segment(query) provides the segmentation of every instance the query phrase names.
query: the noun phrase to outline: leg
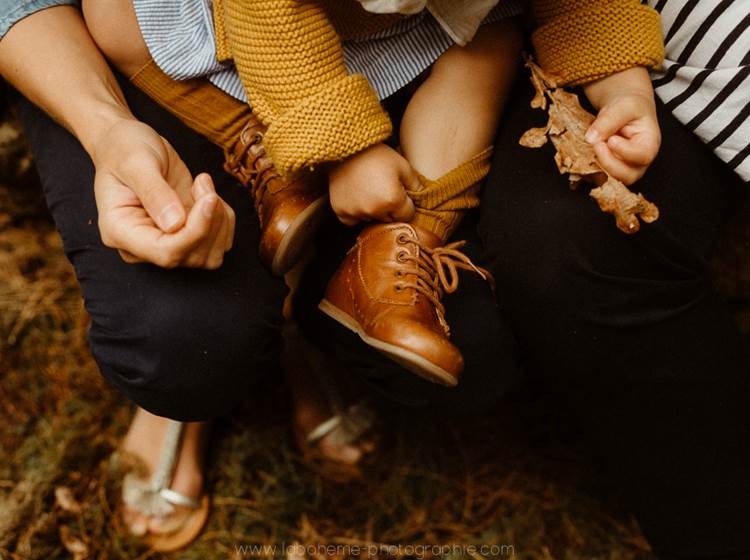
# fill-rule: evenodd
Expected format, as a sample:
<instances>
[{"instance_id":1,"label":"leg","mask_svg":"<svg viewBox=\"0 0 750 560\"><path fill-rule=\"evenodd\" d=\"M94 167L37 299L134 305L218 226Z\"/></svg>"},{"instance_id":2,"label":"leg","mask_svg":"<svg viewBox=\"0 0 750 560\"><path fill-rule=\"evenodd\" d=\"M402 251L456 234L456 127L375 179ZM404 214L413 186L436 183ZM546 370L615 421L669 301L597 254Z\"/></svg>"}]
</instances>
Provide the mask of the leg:
<instances>
[{"instance_id":1,"label":"leg","mask_svg":"<svg viewBox=\"0 0 750 560\"><path fill-rule=\"evenodd\" d=\"M520 55L522 40L519 23L513 19L482 25L473 41L465 47L454 46L442 55L433 66L428 77L415 92L405 111L400 130L401 147L406 158L420 175L424 189L411 195L417 211L412 223L433 233L446 242L465 211L478 205L479 184L489 170L490 149L501 113L513 80Z\"/></svg>"},{"instance_id":2,"label":"leg","mask_svg":"<svg viewBox=\"0 0 750 560\"><path fill-rule=\"evenodd\" d=\"M490 145L507 92L512 81L521 43L515 20L484 25L468 47L448 49L435 64L428 79L419 86L409 103L401 124L401 141L405 157L420 175L421 189L408 192L417 211L410 223L375 225L364 230L329 283L320 309L411 372L439 383L455 387L464 367L463 353L449 340L450 329L442 299L444 293L453 293L458 287L456 268L475 271L484 279L492 280L459 251L460 245L445 245L466 211L478 205L479 184L489 171Z\"/></svg>"},{"instance_id":3,"label":"leg","mask_svg":"<svg viewBox=\"0 0 750 560\"><path fill-rule=\"evenodd\" d=\"M522 45L520 26L516 18L483 25L473 41L464 47L455 46L448 50L435 62L428 77L415 92L404 113L400 131L401 148L407 160L427 179L436 180L492 144L500 116L515 75Z\"/></svg>"},{"instance_id":4,"label":"leg","mask_svg":"<svg viewBox=\"0 0 750 560\"><path fill-rule=\"evenodd\" d=\"M750 498L747 408L750 394L749 362L741 335L712 287L705 262L720 231L730 189L737 179L705 147L660 107L664 139L661 153L645 177L635 186L661 207L661 219L632 236L623 235L583 192L571 192L554 167L551 149L528 150L517 145L520 134L546 117L527 107L532 94L523 79L500 133L492 175L483 196L480 230L499 285L499 296L528 360L566 394L581 417L587 433L658 555L664 558L746 557L750 552L745 505Z\"/></svg>"},{"instance_id":5,"label":"leg","mask_svg":"<svg viewBox=\"0 0 750 560\"><path fill-rule=\"evenodd\" d=\"M280 311L285 288L262 269L253 246L257 238L257 222L249 202L237 185L220 173L221 153L190 132L127 84L122 85L133 112L170 140L193 172L210 171L222 197L232 205L237 215L238 240L219 271L164 270L150 265L127 265L116 252L103 246L96 226L97 218L92 186L94 168L78 142L29 103L21 101L18 109L38 166L48 203L64 242L66 254L74 266L93 322L89 333L92 352L105 378L141 407L121 447L139 456L150 469L154 466L166 427L165 417L183 420L206 420L224 414L252 392L252 384L275 365L280 344ZM206 429L205 421L188 425L171 488L195 499L203 486L201 445ZM126 510L126 521L135 533L164 532L164 522L175 523L177 519L156 520Z\"/></svg>"},{"instance_id":6,"label":"leg","mask_svg":"<svg viewBox=\"0 0 750 560\"><path fill-rule=\"evenodd\" d=\"M213 272L194 270L166 270L150 265L128 265L100 242L93 192L93 166L75 140L29 104L22 102L20 113L39 168L47 200L65 244L66 253L74 265L92 321L90 337L93 354L107 379L142 407L158 415L181 420L209 419L232 407L256 378L276 362L278 349L281 302L285 289L282 283L271 278L261 267L253 246L258 237L257 220L243 191L221 173L221 154L148 101L144 96L123 82L129 103L135 113L170 140L193 173L208 171L214 176L219 194L234 208L238 218L238 233L235 247L220 270ZM246 369L256 372L256 376L245 374ZM60 159L61 152L71 155Z\"/></svg>"}]
</instances>

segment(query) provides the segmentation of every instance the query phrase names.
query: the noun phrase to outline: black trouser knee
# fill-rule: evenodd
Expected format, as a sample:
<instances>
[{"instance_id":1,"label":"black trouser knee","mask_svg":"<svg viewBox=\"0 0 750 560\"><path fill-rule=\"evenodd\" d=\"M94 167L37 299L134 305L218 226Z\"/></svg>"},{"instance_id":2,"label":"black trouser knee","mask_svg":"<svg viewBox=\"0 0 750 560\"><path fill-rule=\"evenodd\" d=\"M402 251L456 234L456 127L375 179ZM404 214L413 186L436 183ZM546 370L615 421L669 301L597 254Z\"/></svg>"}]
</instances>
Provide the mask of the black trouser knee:
<instances>
[{"instance_id":1,"label":"black trouser knee","mask_svg":"<svg viewBox=\"0 0 750 560\"><path fill-rule=\"evenodd\" d=\"M104 376L130 399L155 414L181 420L205 420L226 412L251 394L253 382L276 367L280 346L281 306L286 289L282 281L269 275L257 258L258 224L248 194L222 170L222 156L219 150L189 130L123 80L123 88L133 113L169 140L193 174L205 171L212 175L219 195L236 210L236 242L218 271L206 271L182 269L166 270L148 264L130 265L102 244L97 225L97 213L93 190L94 168L79 142L26 100L19 100L18 110L35 158L49 206L82 289L86 307L92 319L90 338L93 354Z\"/></svg>"}]
</instances>

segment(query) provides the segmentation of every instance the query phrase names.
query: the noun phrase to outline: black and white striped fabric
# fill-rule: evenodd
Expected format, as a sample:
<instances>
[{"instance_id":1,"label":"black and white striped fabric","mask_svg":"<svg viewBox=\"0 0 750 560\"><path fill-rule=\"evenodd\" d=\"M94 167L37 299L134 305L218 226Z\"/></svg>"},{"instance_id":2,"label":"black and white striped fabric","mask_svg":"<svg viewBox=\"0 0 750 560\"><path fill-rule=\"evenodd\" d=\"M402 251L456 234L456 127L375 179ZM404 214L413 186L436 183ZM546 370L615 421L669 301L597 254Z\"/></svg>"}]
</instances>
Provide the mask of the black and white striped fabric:
<instances>
[{"instance_id":1,"label":"black and white striped fabric","mask_svg":"<svg viewBox=\"0 0 750 560\"><path fill-rule=\"evenodd\" d=\"M211 0L134 0L135 11L143 37L156 64L168 75L178 80L204 76L221 89L240 100L247 102L245 91L233 65L217 63ZM430 14L424 12L404 19L393 26L379 33L363 39L344 43L344 59L350 73L364 74L381 100L388 97L412 81L437 60L440 55L455 43ZM495 21L520 14L524 11L523 0L501 0L484 22Z\"/></svg>"},{"instance_id":2,"label":"black and white striped fabric","mask_svg":"<svg viewBox=\"0 0 750 560\"><path fill-rule=\"evenodd\" d=\"M656 93L674 115L709 146L714 152L746 181L750 181L750 0L647 0L647 4L661 12L666 48L666 59L662 68L652 74Z\"/></svg>"}]
</instances>

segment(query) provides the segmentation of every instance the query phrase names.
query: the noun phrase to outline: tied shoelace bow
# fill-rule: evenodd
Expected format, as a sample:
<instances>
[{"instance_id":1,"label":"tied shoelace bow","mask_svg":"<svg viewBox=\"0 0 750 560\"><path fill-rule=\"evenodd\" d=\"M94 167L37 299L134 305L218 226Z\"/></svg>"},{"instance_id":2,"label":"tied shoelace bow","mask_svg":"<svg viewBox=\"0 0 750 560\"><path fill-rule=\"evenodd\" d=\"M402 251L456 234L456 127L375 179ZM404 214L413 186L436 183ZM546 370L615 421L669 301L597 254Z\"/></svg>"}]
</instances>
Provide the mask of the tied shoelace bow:
<instances>
[{"instance_id":1,"label":"tied shoelace bow","mask_svg":"<svg viewBox=\"0 0 750 560\"><path fill-rule=\"evenodd\" d=\"M474 264L460 249L465 245L467 241L459 241L435 248L428 248L415 237L401 233L396 240L402 244L414 243L418 248L416 256L402 250L398 255L398 260L402 262L413 262L416 267L407 271L400 271L399 277L410 273L416 276L416 282L405 281L398 284L397 289L411 288L423 295L435 306L437 317L447 336L450 336L450 329L445 317L445 308L440 300L445 293L452 294L458 289L459 283L458 269L476 272L481 278L489 283L494 295L495 292L495 280L491 273L487 270Z\"/></svg>"},{"instance_id":2,"label":"tied shoelace bow","mask_svg":"<svg viewBox=\"0 0 750 560\"><path fill-rule=\"evenodd\" d=\"M261 216L261 203L264 192L273 179L280 179L280 176L269 159L262 144L263 134L260 130L250 131L255 125L248 124L241 134L239 140L233 150L227 153L224 168L229 173L240 181L243 186L250 188L250 192L254 202L257 215ZM253 146L259 146L258 150L253 150Z\"/></svg>"}]
</instances>

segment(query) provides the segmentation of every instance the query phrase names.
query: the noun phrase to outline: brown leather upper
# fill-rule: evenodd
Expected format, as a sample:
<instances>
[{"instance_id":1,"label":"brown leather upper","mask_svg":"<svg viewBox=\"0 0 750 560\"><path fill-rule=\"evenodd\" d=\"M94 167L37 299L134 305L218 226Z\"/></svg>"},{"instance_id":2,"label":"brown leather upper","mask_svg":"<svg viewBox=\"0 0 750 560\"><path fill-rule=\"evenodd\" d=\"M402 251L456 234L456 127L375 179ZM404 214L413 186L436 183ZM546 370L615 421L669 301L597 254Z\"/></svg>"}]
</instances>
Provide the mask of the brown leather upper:
<instances>
[{"instance_id":1,"label":"brown leather upper","mask_svg":"<svg viewBox=\"0 0 750 560\"><path fill-rule=\"evenodd\" d=\"M235 177L245 186L249 188L261 226L261 236L259 250L260 257L265 266L270 268L282 239L296 217L311 204L326 195L327 184L322 174L308 173L290 181L285 180L278 174L263 145L263 138L266 128L257 118L251 117L232 150L225 153L225 170Z\"/></svg>"},{"instance_id":2,"label":"brown leather upper","mask_svg":"<svg viewBox=\"0 0 750 560\"><path fill-rule=\"evenodd\" d=\"M462 254L456 250L461 244L453 244L443 247L440 238L427 231L404 223L372 225L364 229L329 284L325 295L326 300L355 319L368 336L410 351L426 359L457 378L463 369L463 359L459 350L448 340L449 330L441 300L443 293L454 291L458 285L457 268L474 270L489 278L489 273L477 268Z\"/></svg>"}]
</instances>

